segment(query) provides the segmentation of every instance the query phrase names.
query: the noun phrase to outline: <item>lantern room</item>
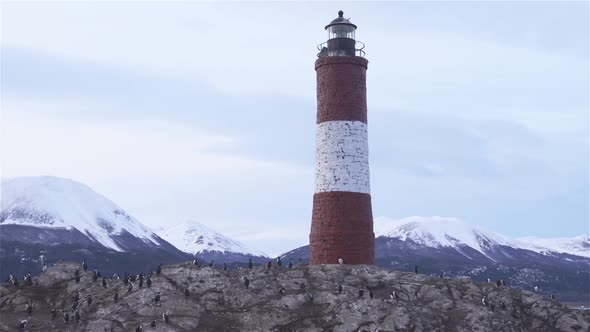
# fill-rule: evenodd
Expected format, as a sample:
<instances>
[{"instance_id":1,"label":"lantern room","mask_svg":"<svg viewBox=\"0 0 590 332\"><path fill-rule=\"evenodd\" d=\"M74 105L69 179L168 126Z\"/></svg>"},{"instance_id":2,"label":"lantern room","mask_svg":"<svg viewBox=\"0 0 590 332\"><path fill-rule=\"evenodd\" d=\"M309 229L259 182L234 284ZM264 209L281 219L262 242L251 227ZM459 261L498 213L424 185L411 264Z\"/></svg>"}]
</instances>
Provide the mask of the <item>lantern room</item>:
<instances>
[{"instance_id":1,"label":"lantern room","mask_svg":"<svg viewBox=\"0 0 590 332\"><path fill-rule=\"evenodd\" d=\"M338 13L338 17L325 26L328 33L328 41L317 46L321 53L318 53L318 57L331 56L359 56L364 57L364 44L355 40L355 33L357 26L349 21L351 20L343 17L344 13L341 9Z\"/></svg>"}]
</instances>

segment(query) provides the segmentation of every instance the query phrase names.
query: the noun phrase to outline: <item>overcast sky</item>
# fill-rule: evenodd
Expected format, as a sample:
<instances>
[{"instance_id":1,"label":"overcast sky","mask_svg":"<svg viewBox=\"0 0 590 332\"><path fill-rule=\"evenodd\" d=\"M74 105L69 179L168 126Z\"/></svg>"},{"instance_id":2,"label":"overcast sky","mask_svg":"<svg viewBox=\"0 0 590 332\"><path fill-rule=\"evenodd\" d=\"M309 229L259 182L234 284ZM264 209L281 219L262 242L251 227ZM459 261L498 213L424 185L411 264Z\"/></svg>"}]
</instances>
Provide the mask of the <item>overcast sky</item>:
<instances>
[{"instance_id":1,"label":"overcast sky","mask_svg":"<svg viewBox=\"0 0 590 332\"><path fill-rule=\"evenodd\" d=\"M53 175L79 180L112 200L147 225L155 228L193 219L258 249L273 255L307 243L312 209L316 99L315 72L316 46L328 37L323 27L341 10L359 27L355 36L366 44L371 180L374 215L397 219L415 215L453 217L511 236L573 236L589 232L589 2L524 2L235 3L97 2L79 3L1 2L2 176Z\"/></svg>"}]
</instances>

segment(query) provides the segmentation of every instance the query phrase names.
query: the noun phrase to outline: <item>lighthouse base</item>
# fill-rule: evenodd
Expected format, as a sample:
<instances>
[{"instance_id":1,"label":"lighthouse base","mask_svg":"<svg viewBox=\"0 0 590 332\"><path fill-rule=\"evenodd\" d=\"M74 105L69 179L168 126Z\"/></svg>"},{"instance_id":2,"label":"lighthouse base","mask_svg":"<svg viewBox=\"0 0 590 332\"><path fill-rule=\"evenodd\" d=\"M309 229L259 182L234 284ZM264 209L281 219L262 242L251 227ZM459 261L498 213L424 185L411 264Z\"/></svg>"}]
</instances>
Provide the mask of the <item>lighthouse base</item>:
<instances>
[{"instance_id":1,"label":"lighthouse base","mask_svg":"<svg viewBox=\"0 0 590 332\"><path fill-rule=\"evenodd\" d=\"M311 255L310 264L314 265L323 264L337 264L340 257L344 260L345 264L375 264L375 250L371 198L370 194L350 192L321 192L314 195L312 225L310 236L310 247Z\"/></svg>"}]
</instances>

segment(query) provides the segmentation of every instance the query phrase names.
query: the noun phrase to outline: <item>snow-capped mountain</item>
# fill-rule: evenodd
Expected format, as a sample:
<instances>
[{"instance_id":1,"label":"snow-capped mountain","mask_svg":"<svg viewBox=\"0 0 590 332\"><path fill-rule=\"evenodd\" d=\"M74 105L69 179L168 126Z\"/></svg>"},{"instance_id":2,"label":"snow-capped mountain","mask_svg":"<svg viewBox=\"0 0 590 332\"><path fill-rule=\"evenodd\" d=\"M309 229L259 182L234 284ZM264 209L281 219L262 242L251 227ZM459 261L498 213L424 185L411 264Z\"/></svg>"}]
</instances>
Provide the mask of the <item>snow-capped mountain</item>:
<instances>
[{"instance_id":1,"label":"snow-capped mountain","mask_svg":"<svg viewBox=\"0 0 590 332\"><path fill-rule=\"evenodd\" d=\"M581 256L590 258L590 235L579 235L579 236L568 238L547 238L533 237L533 236L517 238L518 244L522 248L545 254L558 253L564 253L576 256Z\"/></svg>"},{"instance_id":2,"label":"snow-capped mountain","mask_svg":"<svg viewBox=\"0 0 590 332\"><path fill-rule=\"evenodd\" d=\"M526 237L515 239L490 231L455 218L435 217L420 217L416 216L398 220L394 220L381 217L375 219L376 237L394 238L404 241L410 240L419 245L435 248L453 248L459 252L468 247L491 259L495 256L502 247L510 247L516 249L524 249L544 254L557 253L566 254L590 258L590 241L589 236L580 236L569 238L552 238Z\"/></svg>"},{"instance_id":3,"label":"snow-capped mountain","mask_svg":"<svg viewBox=\"0 0 590 332\"><path fill-rule=\"evenodd\" d=\"M9 225L28 226L43 229L78 231L90 240L107 248L121 252L127 250L123 238L134 238L150 246L159 246L161 240L153 232L127 213L120 207L105 197L97 193L84 184L72 180L56 177L21 177L2 181L1 186L0 215L0 225L5 226Z\"/></svg>"},{"instance_id":4,"label":"snow-capped mountain","mask_svg":"<svg viewBox=\"0 0 590 332\"><path fill-rule=\"evenodd\" d=\"M247 247L243 244L237 241L219 233L195 221L187 221L173 226L167 229L162 229L157 231L159 235L182 251L194 255L205 254L214 252L222 254L239 254L248 256L263 257L267 257L264 253L253 250Z\"/></svg>"}]
</instances>

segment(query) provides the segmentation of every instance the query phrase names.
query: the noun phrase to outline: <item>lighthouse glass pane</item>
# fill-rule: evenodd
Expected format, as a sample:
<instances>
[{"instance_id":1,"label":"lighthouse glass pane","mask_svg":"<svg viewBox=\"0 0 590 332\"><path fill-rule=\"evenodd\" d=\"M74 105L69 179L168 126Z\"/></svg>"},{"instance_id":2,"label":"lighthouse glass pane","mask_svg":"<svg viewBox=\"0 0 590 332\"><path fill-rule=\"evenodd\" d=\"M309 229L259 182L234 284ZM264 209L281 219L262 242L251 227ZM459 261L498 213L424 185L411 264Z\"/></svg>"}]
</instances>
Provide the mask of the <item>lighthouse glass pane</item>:
<instances>
[{"instance_id":1,"label":"lighthouse glass pane","mask_svg":"<svg viewBox=\"0 0 590 332\"><path fill-rule=\"evenodd\" d=\"M355 30L353 26L343 24L341 25L335 25L328 28L329 34L329 39L338 38L347 38L354 39L354 34Z\"/></svg>"}]
</instances>

